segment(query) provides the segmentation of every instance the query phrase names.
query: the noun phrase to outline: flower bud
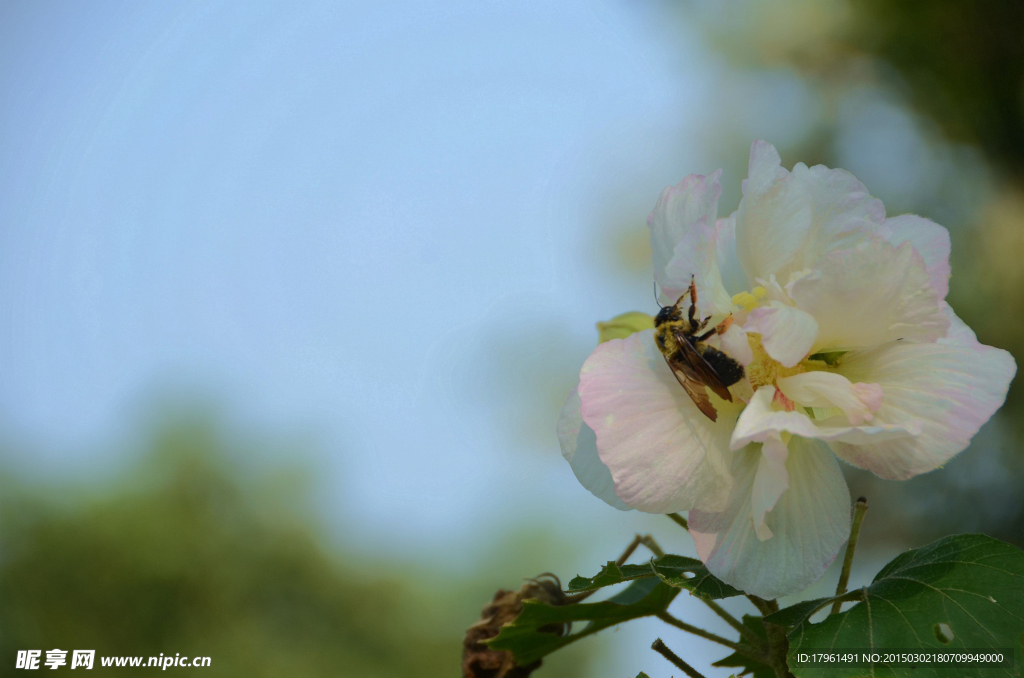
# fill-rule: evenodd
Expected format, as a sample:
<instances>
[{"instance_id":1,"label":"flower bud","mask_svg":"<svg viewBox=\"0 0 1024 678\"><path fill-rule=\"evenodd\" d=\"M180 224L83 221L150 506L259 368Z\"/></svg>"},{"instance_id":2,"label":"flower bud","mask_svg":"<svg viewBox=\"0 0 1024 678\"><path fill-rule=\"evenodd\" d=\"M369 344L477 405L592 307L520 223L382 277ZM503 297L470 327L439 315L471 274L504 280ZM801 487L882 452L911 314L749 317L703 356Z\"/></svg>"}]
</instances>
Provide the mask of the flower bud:
<instances>
[{"instance_id":1,"label":"flower bud","mask_svg":"<svg viewBox=\"0 0 1024 678\"><path fill-rule=\"evenodd\" d=\"M653 317L645 313L632 311L621 314L608 321L596 323L599 334L599 343L603 343L613 339L623 339L637 332L654 327Z\"/></svg>"}]
</instances>

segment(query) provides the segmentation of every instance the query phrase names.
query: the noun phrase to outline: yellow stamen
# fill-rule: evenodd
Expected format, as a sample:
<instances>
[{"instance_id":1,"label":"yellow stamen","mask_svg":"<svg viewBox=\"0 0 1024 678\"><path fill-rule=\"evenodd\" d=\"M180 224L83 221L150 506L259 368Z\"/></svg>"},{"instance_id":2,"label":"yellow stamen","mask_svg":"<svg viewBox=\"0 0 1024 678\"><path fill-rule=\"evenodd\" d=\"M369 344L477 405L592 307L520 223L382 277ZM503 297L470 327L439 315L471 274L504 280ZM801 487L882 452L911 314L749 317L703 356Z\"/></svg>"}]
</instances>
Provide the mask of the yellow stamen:
<instances>
[{"instance_id":1,"label":"yellow stamen","mask_svg":"<svg viewBox=\"0 0 1024 678\"><path fill-rule=\"evenodd\" d=\"M767 295L765 288L761 286L757 286L750 292L740 292L732 297L732 301L734 305L739 306L746 310L751 310L757 305L759 301Z\"/></svg>"},{"instance_id":2,"label":"yellow stamen","mask_svg":"<svg viewBox=\"0 0 1024 678\"><path fill-rule=\"evenodd\" d=\"M764 385L774 385L777 378L788 377L805 372L808 368L802 363L787 368L771 358L763 347L760 335L756 333L750 333L747 338L753 353L753 360L746 368L747 375L754 390Z\"/></svg>"}]
</instances>

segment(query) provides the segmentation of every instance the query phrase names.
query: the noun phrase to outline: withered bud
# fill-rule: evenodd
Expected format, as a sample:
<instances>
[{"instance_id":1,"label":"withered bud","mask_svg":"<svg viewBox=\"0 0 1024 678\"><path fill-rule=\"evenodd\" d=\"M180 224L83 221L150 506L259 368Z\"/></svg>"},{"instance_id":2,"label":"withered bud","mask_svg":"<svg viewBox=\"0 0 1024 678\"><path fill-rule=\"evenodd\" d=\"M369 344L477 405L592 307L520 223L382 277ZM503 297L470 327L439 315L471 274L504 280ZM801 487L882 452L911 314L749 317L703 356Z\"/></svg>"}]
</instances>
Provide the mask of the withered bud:
<instances>
[{"instance_id":1,"label":"withered bud","mask_svg":"<svg viewBox=\"0 0 1024 678\"><path fill-rule=\"evenodd\" d=\"M502 626L514 620L523 609L523 600L534 599L550 605L562 605L568 602L557 576L546 573L526 582L518 591L499 590L488 604L484 606L480 618L467 631L464 641L462 672L464 678L526 678L542 664L541 659L527 666L518 666L510 652L493 650L482 642L498 635ZM561 636L568 632L569 628L560 626L552 629L541 629Z\"/></svg>"}]
</instances>

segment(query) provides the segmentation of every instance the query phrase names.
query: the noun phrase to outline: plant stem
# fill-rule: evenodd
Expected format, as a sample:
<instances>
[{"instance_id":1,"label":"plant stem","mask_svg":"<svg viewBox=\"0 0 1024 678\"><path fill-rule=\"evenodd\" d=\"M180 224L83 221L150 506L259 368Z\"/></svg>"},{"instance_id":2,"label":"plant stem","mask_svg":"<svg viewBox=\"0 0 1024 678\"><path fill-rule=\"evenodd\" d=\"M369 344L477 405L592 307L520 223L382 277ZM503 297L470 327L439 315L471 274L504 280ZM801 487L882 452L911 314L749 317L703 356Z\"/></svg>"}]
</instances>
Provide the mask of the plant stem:
<instances>
[{"instance_id":1,"label":"plant stem","mask_svg":"<svg viewBox=\"0 0 1024 678\"><path fill-rule=\"evenodd\" d=\"M763 623L769 642L769 649L767 662L774 670L777 678L794 678L788 667L787 657L789 644L785 628L775 624ZM779 609L776 603L775 608Z\"/></svg>"},{"instance_id":2,"label":"plant stem","mask_svg":"<svg viewBox=\"0 0 1024 678\"><path fill-rule=\"evenodd\" d=\"M779 611L779 606L775 600L764 600L754 595L748 594L746 597L750 600L763 616L766 616L775 612Z\"/></svg>"},{"instance_id":3,"label":"plant stem","mask_svg":"<svg viewBox=\"0 0 1024 678\"><path fill-rule=\"evenodd\" d=\"M617 566L622 566L633 553L640 544L642 539L638 533L615 562Z\"/></svg>"},{"instance_id":4,"label":"plant stem","mask_svg":"<svg viewBox=\"0 0 1024 678\"><path fill-rule=\"evenodd\" d=\"M677 513L669 513L665 515L678 524L685 530L689 531L688 523L687 519Z\"/></svg>"},{"instance_id":5,"label":"plant stem","mask_svg":"<svg viewBox=\"0 0 1024 678\"><path fill-rule=\"evenodd\" d=\"M665 553L651 535L647 534L640 537L641 543L647 547L654 555L657 559L663 557Z\"/></svg>"},{"instance_id":6,"label":"plant stem","mask_svg":"<svg viewBox=\"0 0 1024 678\"><path fill-rule=\"evenodd\" d=\"M762 650L767 650L763 646L763 641L755 634L727 611L712 600L697 597L721 618L741 634L742 637L753 647Z\"/></svg>"},{"instance_id":7,"label":"plant stem","mask_svg":"<svg viewBox=\"0 0 1024 678\"><path fill-rule=\"evenodd\" d=\"M758 655L754 649L740 643L734 642L695 626L689 624L677 618L666 612L657 614L658 618L667 623L680 629L692 634L722 645L752 659L760 661L764 661L765 657L762 655Z\"/></svg>"},{"instance_id":8,"label":"plant stem","mask_svg":"<svg viewBox=\"0 0 1024 678\"><path fill-rule=\"evenodd\" d=\"M657 652L667 659L671 663L684 672L691 678L705 678L705 677L668 648L659 637L654 642L651 647Z\"/></svg>"},{"instance_id":9,"label":"plant stem","mask_svg":"<svg viewBox=\"0 0 1024 678\"><path fill-rule=\"evenodd\" d=\"M868 507L866 498L860 496L855 503L853 521L839 580L836 590L836 597L841 596L846 592L855 551L864 517ZM833 604L830 614L836 614L840 612L842 601L836 600Z\"/></svg>"}]
</instances>

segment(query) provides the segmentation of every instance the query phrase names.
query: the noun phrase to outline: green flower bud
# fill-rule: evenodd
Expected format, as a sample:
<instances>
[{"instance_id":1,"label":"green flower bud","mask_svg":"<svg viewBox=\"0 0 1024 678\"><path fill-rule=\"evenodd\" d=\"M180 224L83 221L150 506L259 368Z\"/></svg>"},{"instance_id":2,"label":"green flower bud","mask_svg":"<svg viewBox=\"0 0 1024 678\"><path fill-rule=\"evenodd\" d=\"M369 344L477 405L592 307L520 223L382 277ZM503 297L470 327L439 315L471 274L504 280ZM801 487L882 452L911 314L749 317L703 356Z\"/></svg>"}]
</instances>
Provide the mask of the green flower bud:
<instances>
[{"instance_id":1,"label":"green flower bud","mask_svg":"<svg viewBox=\"0 0 1024 678\"><path fill-rule=\"evenodd\" d=\"M634 333L647 329L652 329L654 325L653 317L645 313L633 311L621 314L606 322L598 322L597 327L599 334L599 344L614 339L623 339Z\"/></svg>"}]
</instances>

